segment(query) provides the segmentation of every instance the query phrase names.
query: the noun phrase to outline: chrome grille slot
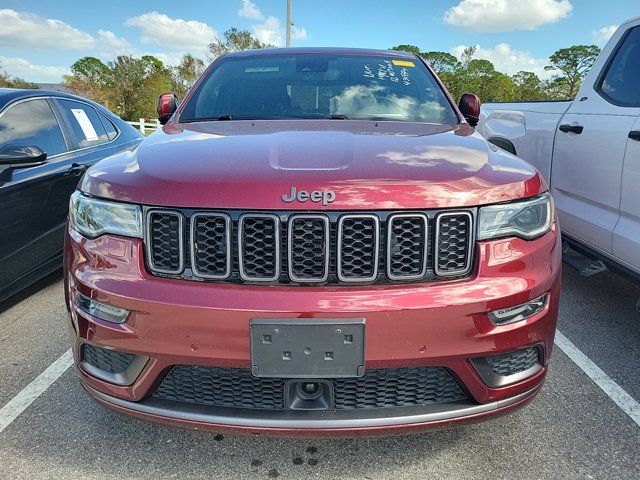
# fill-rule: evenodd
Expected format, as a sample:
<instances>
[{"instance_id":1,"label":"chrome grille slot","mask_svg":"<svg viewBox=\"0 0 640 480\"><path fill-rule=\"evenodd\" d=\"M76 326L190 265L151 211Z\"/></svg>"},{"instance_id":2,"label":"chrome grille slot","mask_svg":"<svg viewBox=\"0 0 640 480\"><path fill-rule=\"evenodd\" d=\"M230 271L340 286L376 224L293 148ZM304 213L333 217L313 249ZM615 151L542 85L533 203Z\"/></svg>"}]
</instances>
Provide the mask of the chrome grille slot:
<instances>
[{"instance_id":1,"label":"chrome grille slot","mask_svg":"<svg viewBox=\"0 0 640 480\"><path fill-rule=\"evenodd\" d=\"M341 216L338 222L337 263L337 275L339 280L345 282L363 282L376 280L378 273L379 243L380 230L378 216L366 214L354 214Z\"/></svg>"},{"instance_id":2,"label":"chrome grille slot","mask_svg":"<svg viewBox=\"0 0 640 480\"><path fill-rule=\"evenodd\" d=\"M227 214L214 212L198 212L191 215L191 266L195 276L212 279L224 279L230 276L231 272L231 220Z\"/></svg>"},{"instance_id":3,"label":"chrome grille slot","mask_svg":"<svg viewBox=\"0 0 640 480\"><path fill-rule=\"evenodd\" d=\"M387 276L393 280L407 280L420 278L424 276L427 270L428 226L428 217L423 214L397 214L391 216L387 221L388 230L387 237Z\"/></svg>"},{"instance_id":4,"label":"chrome grille slot","mask_svg":"<svg viewBox=\"0 0 640 480\"><path fill-rule=\"evenodd\" d=\"M280 278L280 221L276 215L268 214L246 214L240 216L238 230L239 272L241 279L253 281L274 281Z\"/></svg>"},{"instance_id":5,"label":"chrome grille slot","mask_svg":"<svg viewBox=\"0 0 640 480\"><path fill-rule=\"evenodd\" d=\"M156 272L170 274L177 274L181 273L184 267L184 220L183 215L179 212L171 210L167 210L153 209L148 212L146 225L147 259L150 268Z\"/></svg>"},{"instance_id":6,"label":"chrome grille slot","mask_svg":"<svg viewBox=\"0 0 640 480\"><path fill-rule=\"evenodd\" d=\"M328 279L329 273L330 225L328 217L321 215L294 215L289 218L288 243L287 247L288 253L288 271L290 279L297 282L324 282Z\"/></svg>"},{"instance_id":7,"label":"chrome grille slot","mask_svg":"<svg viewBox=\"0 0 640 480\"><path fill-rule=\"evenodd\" d=\"M463 275L469 272L471 268L472 240L473 233L472 224L472 215L468 212L447 212L436 215L436 229L435 250L436 254L435 267L435 273L439 276L456 276Z\"/></svg>"}]
</instances>

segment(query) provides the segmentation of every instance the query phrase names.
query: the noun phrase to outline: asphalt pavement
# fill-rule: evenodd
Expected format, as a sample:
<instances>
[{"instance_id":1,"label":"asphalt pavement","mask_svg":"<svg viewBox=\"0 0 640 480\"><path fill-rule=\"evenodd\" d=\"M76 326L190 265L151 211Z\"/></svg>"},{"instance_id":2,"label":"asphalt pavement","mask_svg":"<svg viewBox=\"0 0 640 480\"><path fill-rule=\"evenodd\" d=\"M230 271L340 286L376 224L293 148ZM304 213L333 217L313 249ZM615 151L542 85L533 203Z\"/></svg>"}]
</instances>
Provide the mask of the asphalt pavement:
<instances>
[{"instance_id":1,"label":"asphalt pavement","mask_svg":"<svg viewBox=\"0 0 640 480\"><path fill-rule=\"evenodd\" d=\"M460 479L640 478L640 427L568 356L556 347L547 381L541 393L530 405L511 414L476 425L412 436L364 439L291 440L220 435L161 426L120 416L100 408L83 393L72 369L68 369L27 408L0 433L0 479L30 479L193 478L224 479L229 478ZM640 286L608 272L585 279L566 265L558 330L636 401L640 400L640 314L635 308L640 296ZM0 306L0 407L8 403L69 348L61 278L58 272Z\"/></svg>"}]
</instances>

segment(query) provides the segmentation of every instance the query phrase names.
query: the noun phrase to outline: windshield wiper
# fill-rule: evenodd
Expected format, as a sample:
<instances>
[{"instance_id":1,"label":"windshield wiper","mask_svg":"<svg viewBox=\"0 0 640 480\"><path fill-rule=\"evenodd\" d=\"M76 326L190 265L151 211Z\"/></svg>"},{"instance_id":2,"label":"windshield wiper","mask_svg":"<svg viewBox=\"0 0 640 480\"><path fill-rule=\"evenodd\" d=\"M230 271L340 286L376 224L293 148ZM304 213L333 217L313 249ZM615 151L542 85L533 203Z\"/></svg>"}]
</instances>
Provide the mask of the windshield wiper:
<instances>
[{"instance_id":1,"label":"windshield wiper","mask_svg":"<svg viewBox=\"0 0 640 480\"><path fill-rule=\"evenodd\" d=\"M217 120L233 120L233 118L231 114L222 114L217 117Z\"/></svg>"},{"instance_id":2,"label":"windshield wiper","mask_svg":"<svg viewBox=\"0 0 640 480\"><path fill-rule=\"evenodd\" d=\"M331 119L338 119L345 120L350 118L346 115L342 114L332 114L328 117Z\"/></svg>"}]
</instances>

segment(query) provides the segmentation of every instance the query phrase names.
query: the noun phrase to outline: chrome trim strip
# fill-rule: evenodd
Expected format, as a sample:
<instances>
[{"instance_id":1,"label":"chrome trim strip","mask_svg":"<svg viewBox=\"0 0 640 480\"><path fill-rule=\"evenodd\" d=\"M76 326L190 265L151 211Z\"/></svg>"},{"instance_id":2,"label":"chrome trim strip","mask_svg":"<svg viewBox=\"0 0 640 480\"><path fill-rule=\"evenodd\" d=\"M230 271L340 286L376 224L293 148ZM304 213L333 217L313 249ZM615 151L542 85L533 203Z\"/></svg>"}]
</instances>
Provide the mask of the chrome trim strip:
<instances>
[{"instance_id":1,"label":"chrome trim strip","mask_svg":"<svg viewBox=\"0 0 640 480\"><path fill-rule=\"evenodd\" d=\"M281 241L280 224L280 219L277 215L273 214L247 213L240 216L238 220L238 262L240 278L245 281L275 281L280 278L281 270L281 258L280 245ZM274 276L270 277L254 277L246 275L244 271L242 235L244 227L244 221L248 218L270 218L274 220L275 224L275 255L276 259L275 272Z\"/></svg>"},{"instance_id":2,"label":"chrome trim strip","mask_svg":"<svg viewBox=\"0 0 640 480\"><path fill-rule=\"evenodd\" d=\"M232 263L231 256L231 217L226 213L210 211L199 211L192 214L190 224L190 247L189 245L191 264L191 268L194 276L202 278L213 279L227 279L231 274ZM198 217L221 218L225 220L226 259L226 269L224 275L216 275L203 273L198 271L197 266L196 257L195 259L196 249L195 234L196 220Z\"/></svg>"},{"instance_id":3,"label":"chrome trim strip","mask_svg":"<svg viewBox=\"0 0 640 480\"><path fill-rule=\"evenodd\" d=\"M305 411L301 413L289 410L278 412L253 412L253 415L245 409L206 407L190 404L181 404L174 402L160 401L148 398L140 402L132 402L105 394L83 383L83 386L91 396L109 405L148 415L153 415L175 420L219 425L256 428L307 429L346 429L376 427L390 427L458 419L490 412L510 406L526 400L538 393L543 384L515 396L485 404L459 403L426 405L418 408L429 410L425 413L416 413L416 409L402 409L405 414L385 417L371 416L381 412L357 412L362 416L354 417L352 412L348 415L340 415L335 412L319 411L321 412Z\"/></svg>"},{"instance_id":4,"label":"chrome trim strip","mask_svg":"<svg viewBox=\"0 0 640 480\"><path fill-rule=\"evenodd\" d=\"M343 282L348 283L374 281L378 275L379 258L380 238L380 234L379 219L377 215L369 214L348 214L340 217L338 221L337 255L337 261L336 266L338 279ZM368 218L374 220L376 232L375 235L375 244L373 274L368 277L344 277L342 274L341 262L342 258L342 234L344 220L353 219L355 218Z\"/></svg>"},{"instance_id":5,"label":"chrome trim strip","mask_svg":"<svg viewBox=\"0 0 640 480\"><path fill-rule=\"evenodd\" d=\"M472 264L471 260L475 242L474 241L474 228L473 215L468 211L454 211L450 212L446 212L438 213L435 218L435 223L436 225L434 255L433 254L434 262L434 273L438 276L443 277L460 276L468 274L472 268ZM468 244L466 259L466 265L465 269L443 272L439 268L439 249L440 227L440 219L453 216L467 216L469 219L469 226L467 238Z\"/></svg>"},{"instance_id":6,"label":"chrome trim strip","mask_svg":"<svg viewBox=\"0 0 640 480\"><path fill-rule=\"evenodd\" d=\"M401 214L393 214L388 217L387 222L386 261L386 269L387 277L391 280L409 280L418 279L424 277L427 272L428 250L428 234L429 230L428 223L428 218L425 214L419 213L403 213ZM423 243L423 264L421 272L419 274L407 275L400 275L392 274L391 269L391 248L392 228L394 220L401 218L421 218L424 224L424 235L422 239Z\"/></svg>"},{"instance_id":7,"label":"chrome trim strip","mask_svg":"<svg viewBox=\"0 0 640 480\"><path fill-rule=\"evenodd\" d=\"M330 223L329 219L326 215L314 214L293 214L288 218L287 253L288 274L290 279L296 282L303 283L322 283L327 281L329 277L330 259ZM323 221L325 225L325 241L324 270L324 274L321 278L298 277L293 272L293 257L292 250L293 246L292 237L292 233L294 222L299 219L318 219Z\"/></svg>"},{"instance_id":8,"label":"chrome trim strip","mask_svg":"<svg viewBox=\"0 0 640 480\"><path fill-rule=\"evenodd\" d=\"M153 208L146 211L144 242L147 252L147 260L149 268L155 272L169 274L180 274L184 268L184 258L185 254L184 241L184 217L180 211L174 210ZM151 231L151 217L154 213L170 215L178 217L179 238L179 268L176 270L161 269L154 266L152 253L153 249Z\"/></svg>"}]
</instances>

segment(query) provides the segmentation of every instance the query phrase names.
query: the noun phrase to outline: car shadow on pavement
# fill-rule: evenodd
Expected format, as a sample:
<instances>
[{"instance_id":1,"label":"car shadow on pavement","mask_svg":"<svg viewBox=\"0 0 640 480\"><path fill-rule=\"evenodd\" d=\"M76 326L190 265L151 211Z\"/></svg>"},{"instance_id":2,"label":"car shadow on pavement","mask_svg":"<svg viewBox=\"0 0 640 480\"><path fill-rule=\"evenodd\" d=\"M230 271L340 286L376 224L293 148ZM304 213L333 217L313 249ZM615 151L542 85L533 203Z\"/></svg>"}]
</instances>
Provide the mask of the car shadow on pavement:
<instances>
[{"instance_id":1,"label":"car shadow on pavement","mask_svg":"<svg viewBox=\"0 0 640 480\"><path fill-rule=\"evenodd\" d=\"M46 276L8 298L2 302L0 302L0 314L47 287L62 280L62 267L54 272Z\"/></svg>"}]
</instances>

